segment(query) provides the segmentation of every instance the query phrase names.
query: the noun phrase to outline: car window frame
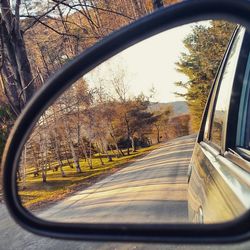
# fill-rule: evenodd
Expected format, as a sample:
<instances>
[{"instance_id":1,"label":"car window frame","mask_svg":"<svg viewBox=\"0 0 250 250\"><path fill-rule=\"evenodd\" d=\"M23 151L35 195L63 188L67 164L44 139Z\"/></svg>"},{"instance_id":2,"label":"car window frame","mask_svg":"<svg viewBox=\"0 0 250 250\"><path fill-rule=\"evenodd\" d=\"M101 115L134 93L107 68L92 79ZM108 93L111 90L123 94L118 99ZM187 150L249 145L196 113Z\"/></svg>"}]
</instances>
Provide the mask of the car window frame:
<instances>
[{"instance_id":1,"label":"car window frame","mask_svg":"<svg viewBox=\"0 0 250 250\"><path fill-rule=\"evenodd\" d=\"M245 31L245 33L244 37L240 54L240 59L237 66L232 90L233 95L231 97L229 106L228 121L227 125L228 124L226 133L225 150L224 152L230 149L232 150L236 150L237 144L237 133L238 125L239 113L242 91L244 78L245 76L245 72L247 67L247 63L249 59L250 53L250 33L249 31ZM241 82L242 84L237 85L238 82Z\"/></svg>"},{"instance_id":2,"label":"car window frame","mask_svg":"<svg viewBox=\"0 0 250 250\"><path fill-rule=\"evenodd\" d=\"M224 134L225 132L223 143L220 147L211 141L210 138L212 126L213 113L216 105L215 101L217 96L220 89L220 84L222 79L225 66L232 47L235 40L240 31L244 27L237 27L231 38L229 45L215 78L214 85L211 90L208 103L207 111L207 115L204 123L203 136L202 140L200 142L203 147L203 143L207 144L212 151L214 156L217 157L219 153L228 160L247 172L250 173L250 165L249 158L245 156L244 152L237 147L237 131L239 115L240 101L243 84L237 85L237 82L243 82L245 75L246 70L250 55L250 33L245 28L243 40L241 44L241 50L239 56L240 60L238 61L234 75L233 84L231 92L231 96L229 106L227 113L227 122L228 120L226 131L224 128Z\"/></svg>"},{"instance_id":3,"label":"car window frame","mask_svg":"<svg viewBox=\"0 0 250 250\"><path fill-rule=\"evenodd\" d=\"M249 144L247 148L246 142L246 138L248 141L248 145L249 143L250 131L246 129L250 126L250 119L249 121L250 115L250 50L248 53L248 57L242 86L241 95L239 106L239 111L237 128L236 137L236 149L249 151ZM246 153L250 156L248 152ZM243 153L244 154L247 152Z\"/></svg>"},{"instance_id":4,"label":"car window frame","mask_svg":"<svg viewBox=\"0 0 250 250\"><path fill-rule=\"evenodd\" d=\"M236 82L241 81L242 83L238 89L236 84L234 84L233 87L234 94L230 102L230 114L229 121L228 125L226 150L224 153L225 158L226 158L250 174L250 159L248 153L247 155L245 149L238 146L238 127L240 126L239 117L240 108L244 79L245 81L246 70L249 70L250 52L250 32L246 30L243 42L241 54L241 59L238 66L241 69L237 76ZM228 135L230 130L230 136Z\"/></svg>"},{"instance_id":5,"label":"car window frame","mask_svg":"<svg viewBox=\"0 0 250 250\"><path fill-rule=\"evenodd\" d=\"M222 135L222 139L220 145L218 145L211 141L212 124L215 110L217 97L220 90L221 82L223 78L223 74L226 66L227 66L228 58L238 35L240 35L240 32L245 32L241 35L243 35L243 40L240 45L241 47L238 59L242 57L242 49L244 45L245 36L246 32L245 28L241 26L237 26L231 38L227 49L224 56L221 64L219 67L218 72L216 76L214 81L214 85L211 90L210 97L207 106L207 115L205 116L205 120L203 125L204 127L202 131L203 135L202 141L206 143L217 151L221 154L225 153L228 143L229 137L228 135L229 127L233 127L231 126L223 127ZM233 78L233 84L231 92L231 97L234 89L235 85L236 77L239 73L240 69L239 68L239 60L238 60ZM228 109L226 113L226 121L230 120L229 119L231 106L233 106L231 102L231 98L230 99L230 103ZM237 119L238 121L238 116Z\"/></svg>"},{"instance_id":6,"label":"car window frame","mask_svg":"<svg viewBox=\"0 0 250 250\"><path fill-rule=\"evenodd\" d=\"M225 52L222 60L219 66L212 85L208 98L204 113L202 118L202 122L201 127L199 134L199 142L204 142L208 144L210 144L210 130L212 121L213 113L213 109L214 105L220 82L227 60L229 54L231 50L231 48L237 34L238 34L240 27L241 26L237 25L231 37L227 48Z\"/></svg>"}]
</instances>

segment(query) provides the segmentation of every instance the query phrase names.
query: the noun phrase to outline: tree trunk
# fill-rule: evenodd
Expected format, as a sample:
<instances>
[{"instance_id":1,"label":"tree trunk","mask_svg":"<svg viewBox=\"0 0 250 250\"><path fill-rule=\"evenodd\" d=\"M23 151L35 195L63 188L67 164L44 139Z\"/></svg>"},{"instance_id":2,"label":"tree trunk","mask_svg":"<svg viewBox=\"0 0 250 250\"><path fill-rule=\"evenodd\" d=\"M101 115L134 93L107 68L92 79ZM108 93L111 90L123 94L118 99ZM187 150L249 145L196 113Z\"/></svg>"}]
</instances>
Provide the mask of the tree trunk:
<instances>
[{"instance_id":1,"label":"tree trunk","mask_svg":"<svg viewBox=\"0 0 250 250\"><path fill-rule=\"evenodd\" d=\"M130 139L131 140L132 152L136 152L136 149L133 136L131 136Z\"/></svg>"},{"instance_id":2,"label":"tree trunk","mask_svg":"<svg viewBox=\"0 0 250 250\"><path fill-rule=\"evenodd\" d=\"M40 176L39 175L40 167L38 159L39 158L36 153L33 145L31 145L33 157L35 162L35 166L36 170L34 172L34 177Z\"/></svg>"},{"instance_id":3,"label":"tree trunk","mask_svg":"<svg viewBox=\"0 0 250 250\"><path fill-rule=\"evenodd\" d=\"M157 143L160 143L160 127L158 126L156 126L157 132Z\"/></svg>"},{"instance_id":4,"label":"tree trunk","mask_svg":"<svg viewBox=\"0 0 250 250\"><path fill-rule=\"evenodd\" d=\"M32 73L26 50L24 41L20 27L19 11L20 7L20 1L16 1L15 12L15 16L12 12L10 4L8 0L1 0L1 12L0 16L1 22L0 21L1 31L1 35L4 47L5 47L5 64L9 61L9 67L14 76L15 82L11 83L16 86L16 90L14 90L18 92L18 99L22 100L19 107L16 106L16 103L20 101L15 99L15 103L12 103L19 112L30 99L34 92L34 86ZM2 71L5 77L7 84L11 84L10 83L7 75ZM12 93L9 94L12 95Z\"/></svg>"},{"instance_id":5,"label":"tree trunk","mask_svg":"<svg viewBox=\"0 0 250 250\"><path fill-rule=\"evenodd\" d=\"M100 147L97 142L96 145L98 151L99 157L101 164L102 165L104 165L104 161L103 163L101 152Z\"/></svg>"},{"instance_id":6,"label":"tree trunk","mask_svg":"<svg viewBox=\"0 0 250 250\"><path fill-rule=\"evenodd\" d=\"M90 169L92 168L92 167L89 160L87 153L86 146L83 140L81 140L81 145L82 143L83 147L84 152L83 150L85 157L85 158L87 161L87 163Z\"/></svg>"},{"instance_id":7,"label":"tree trunk","mask_svg":"<svg viewBox=\"0 0 250 250\"><path fill-rule=\"evenodd\" d=\"M89 146L89 155L90 165L90 169L94 168L93 167L92 162L92 144L90 139Z\"/></svg>"},{"instance_id":8,"label":"tree trunk","mask_svg":"<svg viewBox=\"0 0 250 250\"><path fill-rule=\"evenodd\" d=\"M67 141L68 141L71 152L73 158L73 162L74 161L77 173L78 173L82 172L79 164L79 159L76 154L73 144L72 140L71 139L71 135L70 130L68 126L65 121L64 119L63 121L66 134Z\"/></svg>"},{"instance_id":9,"label":"tree trunk","mask_svg":"<svg viewBox=\"0 0 250 250\"><path fill-rule=\"evenodd\" d=\"M45 183L46 183L47 179L47 168L46 170L47 166L46 155L47 155L46 151L46 147L45 142L42 135L40 134L39 133L40 137L40 147L41 163L42 178L42 182Z\"/></svg>"},{"instance_id":10,"label":"tree trunk","mask_svg":"<svg viewBox=\"0 0 250 250\"><path fill-rule=\"evenodd\" d=\"M127 155L130 155L130 131L129 122L125 113L125 120L127 132Z\"/></svg>"},{"instance_id":11,"label":"tree trunk","mask_svg":"<svg viewBox=\"0 0 250 250\"><path fill-rule=\"evenodd\" d=\"M43 161L42 168L42 182L45 183L47 182L46 169L45 161L44 163Z\"/></svg>"},{"instance_id":12,"label":"tree trunk","mask_svg":"<svg viewBox=\"0 0 250 250\"><path fill-rule=\"evenodd\" d=\"M120 156L120 155L124 156L124 152L123 154L122 150L120 150L117 143L117 140L111 131L110 134L110 135L112 139L116 149L117 153L117 158L121 157ZM112 129L113 131L113 128Z\"/></svg>"},{"instance_id":13,"label":"tree trunk","mask_svg":"<svg viewBox=\"0 0 250 250\"><path fill-rule=\"evenodd\" d=\"M25 189L26 187L26 146L24 146L22 154L22 189Z\"/></svg>"},{"instance_id":14,"label":"tree trunk","mask_svg":"<svg viewBox=\"0 0 250 250\"><path fill-rule=\"evenodd\" d=\"M71 163L68 157L68 151L66 145L63 143L64 152L65 158L70 168L74 168Z\"/></svg>"},{"instance_id":15,"label":"tree trunk","mask_svg":"<svg viewBox=\"0 0 250 250\"><path fill-rule=\"evenodd\" d=\"M77 172L80 173L81 171L81 169L79 164L79 160L76 155L74 147L72 142L71 139L69 139L69 143L72 155L76 168Z\"/></svg>"},{"instance_id":16,"label":"tree trunk","mask_svg":"<svg viewBox=\"0 0 250 250\"><path fill-rule=\"evenodd\" d=\"M56 139L55 137L55 144L56 150L55 148L56 156L58 162L62 177L65 177L65 173L63 169L63 165L61 157L60 150L58 145L58 141L57 143Z\"/></svg>"},{"instance_id":17,"label":"tree trunk","mask_svg":"<svg viewBox=\"0 0 250 250\"><path fill-rule=\"evenodd\" d=\"M101 143L103 146L104 150L109 162L112 162L112 156L108 153L107 146L108 145L104 145L103 141L101 139Z\"/></svg>"},{"instance_id":18,"label":"tree trunk","mask_svg":"<svg viewBox=\"0 0 250 250\"><path fill-rule=\"evenodd\" d=\"M55 128L56 127L52 128L52 139L54 143L55 148L55 152L56 156L58 162L62 177L65 177L65 173L63 169L63 166L61 153L60 149L57 135L55 129ZM54 123L56 126L57 122L56 115L55 112L55 111L53 108L53 113ZM45 119L48 127L48 122L45 114Z\"/></svg>"},{"instance_id":19,"label":"tree trunk","mask_svg":"<svg viewBox=\"0 0 250 250\"><path fill-rule=\"evenodd\" d=\"M81 141L80 142L79 146L80 150L79 153L79 157L84 158L85 163L87 161L86 156L84 152L85 151Z\"/></svg>"}]
</instances>

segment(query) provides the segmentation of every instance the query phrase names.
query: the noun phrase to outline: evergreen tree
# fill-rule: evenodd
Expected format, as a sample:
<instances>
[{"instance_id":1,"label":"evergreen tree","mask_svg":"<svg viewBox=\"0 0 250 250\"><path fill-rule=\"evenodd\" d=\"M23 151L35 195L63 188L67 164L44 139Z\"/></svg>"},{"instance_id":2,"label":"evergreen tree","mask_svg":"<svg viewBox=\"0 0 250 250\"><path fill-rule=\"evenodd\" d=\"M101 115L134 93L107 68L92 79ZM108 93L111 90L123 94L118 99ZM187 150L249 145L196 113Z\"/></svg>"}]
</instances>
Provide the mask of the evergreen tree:
<instances>
[{"instance_id":1,"label":"evergreen tree","mask_svg":"<svg viewBox=\"0 0 250 250\"><path fill-rule=\"evenodd\" d=\"M184 97L188 103L190 109L191 115L192 129L196 132L199 128L203 112L207 99L208 95L217 71L226 49L230 38L235 27L235 25L231 23L223 21L211 21L209 26L199 25L194 26L191 33L185 38L183 42L189 53L182 53L180 60L176 63L178 71L186 75L190 79L186 82L176 82L176 85L186 88L188 93L184 94L176 93L176 94Z\"/></svg>"}]
</instances>

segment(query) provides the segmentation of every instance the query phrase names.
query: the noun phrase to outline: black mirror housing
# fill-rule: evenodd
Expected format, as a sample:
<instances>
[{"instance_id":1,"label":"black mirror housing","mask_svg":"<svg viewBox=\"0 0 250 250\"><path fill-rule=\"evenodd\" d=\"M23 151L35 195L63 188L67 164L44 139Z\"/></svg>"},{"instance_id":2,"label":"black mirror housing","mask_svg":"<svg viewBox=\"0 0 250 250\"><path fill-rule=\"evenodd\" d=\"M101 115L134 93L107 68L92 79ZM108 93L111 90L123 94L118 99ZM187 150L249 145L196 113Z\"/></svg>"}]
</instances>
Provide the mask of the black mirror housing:
<instances>
[{"instance_id":1,"label":"black mirror housing","mask_svg":"<svg viewBox=\"0 0 250 250\"><path fill-rule=\"evenodd\" d=\"M250 2L243 0L223 0L219 1L215 0L189 0L157 11L112 34L99 42L91 48L88 49L66 65L58 72L39 90L28 104L16 122L14 127L8 139L4 152L2 165L3 173L4 195L5 201L10 213L17 223L32 232L45 236L68 239L109 241L165 242L178 243L226 243L242 241L249 239L250 227L248 222L250 218L250 212L248 212L241 217L231 222L221 224L205 225L171 224L88 224L60 223L46 222L33 216L26 210L22 206L17 194L16 177L16 171L19 161L21 150L31 130L41 114L53 101L56 98L78 78L106 60L124 49L140 41L162 31L192 22L211 19L222 19L239 23L249 29L250 25Z\"/></svg>"}]
</instances>

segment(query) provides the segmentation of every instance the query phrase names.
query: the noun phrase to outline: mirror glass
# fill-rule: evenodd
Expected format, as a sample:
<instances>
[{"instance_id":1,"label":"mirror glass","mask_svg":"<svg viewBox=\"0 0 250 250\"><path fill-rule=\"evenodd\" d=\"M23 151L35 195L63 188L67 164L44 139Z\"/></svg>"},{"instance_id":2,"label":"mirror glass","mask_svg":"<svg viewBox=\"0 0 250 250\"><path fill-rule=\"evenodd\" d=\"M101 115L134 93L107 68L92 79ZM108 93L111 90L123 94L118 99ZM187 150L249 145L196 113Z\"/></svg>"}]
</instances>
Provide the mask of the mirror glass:
<instances>
[{"instance_id":1,"label":"mirror glass","mask_svg":"<svg viewBox=\"0 0 250 250\"><path fill-rule=\"evenodd\" d=\"M140 42L119 53L84 75L57 99L40 117L23 149L16 177L18 192L23 206L36 216L49 221L87 223L212 223L230 220L242 214L249 206L249 190L249 186L236 175L237 170L249 180L248 172L228 158L217 160L212 151L220 150L221 144L208 143L210 137L211 118L205 116L206 126L202 143L195 143L202 119L202 115L213 81L236 25L228 22L211 20L186 25L165 31ZM235 72L244 33L238 37L230 56L231 60L228 72ZM224 110L228 108L229 99L225 98ZM216 120L212 124L224 125ZM213 110L214 96L210 109ZM248 161L242 160L246 166ZM229 81L235 76L229 76Z\"/></svg>"}]
</instances>

